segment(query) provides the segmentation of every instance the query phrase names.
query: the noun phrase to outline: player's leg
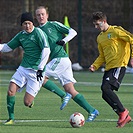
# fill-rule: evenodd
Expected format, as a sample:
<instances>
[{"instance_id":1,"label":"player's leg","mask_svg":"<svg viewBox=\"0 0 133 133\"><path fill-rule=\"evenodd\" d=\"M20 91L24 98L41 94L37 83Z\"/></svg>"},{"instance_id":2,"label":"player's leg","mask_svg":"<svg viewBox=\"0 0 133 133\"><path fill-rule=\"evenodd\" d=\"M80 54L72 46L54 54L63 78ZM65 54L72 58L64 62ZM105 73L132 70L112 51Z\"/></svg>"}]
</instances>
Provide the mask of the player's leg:
<instances>
[{"instance_id":1,"label":"player's leg","mask_svg":"<svg viewBox=\"0 0 133 133\"><path fill-rule=\"evenodd\" d=\"M15 96L16 92L19 88L15 83L11 82L10 81L9 88L7 94L7 107L9 118L8 120L4 122L5 125L14 124L14 110L15 100Z\"/></svg>"},{"instance_id":2,"label":"player's leg","mask_svg":"<svg viewBox=\"0 0 133 133\"><path fill-rule=\"evenodd\" d=\"M109 87L110 85L111 84L105 85L105 83L102 87L102 97L112 108L117 114L119 117L117 124L120 125L120 123L121 123L125 120L129 113L129 111L123 107L123 106L118 97L113 90Z\"/></svg>"},{"instance_id":3,"label":"player's leg","mask_svg":"<svg viewBox=\"0 0 133 133\"><path fill-rule=\"evenodd\" d=\"M102 88L102 96L105 101L109 104L118 115L119 116L118 123L118 124L124 121L129 113L129 111L123 107L123 106L118 97L114 92L115 91L111 91L113 90L107 88L107 86L103 85Z\"/></svg>"},{"instance_id":4,"label":"player's leg","mask_svg":"<svg viewBox=\"0 0 133 133\"><path fill-rule=\"evenodd\" d=\"M84 97L84 96L75 90L73 83L69 83L64 85L64 89L71 94L73 99L76 103L87 111L89 115L88 119L86 121L90 122L94 120L95 119L98 114L99 116L99 112L93 107L92 107Z\"/></svg>"},{"instance_id":5,"label":"player's leg","mask_svg":"<svg viewBox=\"0 0 133 133\"><path fill-rule=\"evenodd\" d=\"M50 80L46 77L45 76L45 80L42 86L43 87L48 90L54 93L60 97L62 98L67 94L57 86L54 82Z\"/></svg>"},{"instance_id":6,"label":"player's leg","mask_svg":"<svg viewBox=\"0 0 133 133\"><path fill-rule=\"evenodd\" d=\"M118 97L115 93L114 90L118 90L121 82L125 73L125 68L123 69L117 68L119 69L115 68L113 69L112 69L108 71L105 72L103 78L102 87L101 85L102 95L103 99L112 107L115 112L119 115L118 124L124 121L127 116L129 112L127 109L125 109Z\"/></svg>"},{"instance_id":7,"label":"player's leg","mask_svg":"<svg viewBox=\"0 0 133 133\"><path fill-rule=\"evenodd\" d=\"M10 82L7 96L7 108L9 116L9 118L4 124L6 125L15 123L14 122L14 110L15 100L15 96L16 92L20 89L19 88L24 86L25 82L25 77L24 79L21 67L19 67L12 77Z\"/></svg>"},{"instance_id":8,"label":"player's leg","mask_svg":"<svg viewBox=\"0 0 133 133\"><path fill-rule=\"evenodd\" d=\"M34 96L30 94L27 92L26 91L24 98L24 103L26 107L27 105L30 109L33 105L34 103Z\"/></svg>"},{"instance_id":9,"label":"player's leg","mask_svg":"<svg viewBox=\"0 0 133 133\"><path fill-rule=\"evenodd\" d=\"M61 100L64 101L64 100L66 101L63 108L62 109L65 107L71 98L71 95L67 93L58 87L55 83L48 79L48 77L52 77L56 79L59 79L60 74L59 76L58 73L62 73L62 69L63 71L64 69L62 66L62 65L64 62L62 64L62 59L60 58L56 58L52 60L46 65L45 77L46 76L45 80L43 84L43 87L48 90L52 92L53 92L60 97L61 97Z\"/></svg>"},{"instance_id":10,"label":"player's leg","mask_svg":"<svg viewBox=\"0 0 133 133\"><path fill-rule=\"evenodd\" d=\"M97 110L89 103L88 102L84 97L83 95L79 93L79 94L76 95L73 99L74 101L88 112L89 116L87 120L85 121L89 122L94 121L94 120L99 114L98 110Z\"/></svg>"},{"instance_id":11,"label":"player's leg","mask_svg":"<svg viewBox=\"0 0 133 133\"><path fill-rule=\"evenodd\" d=\"M26 87L25 85L26 89L26 92L24 98L24 105L30 108L33 107L34 103L34 99L40 90L41 87L45 76L45 74L43 71L43 79L38 81L37 82L36 73L34 70L29 69L25 69L24 74L27 80Z\"/></svg>"},{"instance_id":12,"label":"player's leg","mask_svg":"<svg viewBox=\"0 0 133 133\"><path fill-rule=\"evenodd\" d=\"M111 99L105 94L102 92L102 97L104 100L105 101L109 104L116 113L118 116L119 114L119 113L116 108L116 107L113 103Z\"/></svg>"},{"instance_id":13,"label":"player's leg","mask_svg":"<svg viewBox=\"0 0 133 133\"><path fill-rule=\"evenodd\" d=\"M67 93L59 88L55 83L50 80L47 80L45 84L43 84L43 87L48 90L54 93L60 97L62 102L63 102L63 106L59 108L62 109L60 110L64 109L67 104L71 98L72 97L71 94Z\"/></svg>"},{"instance_id":14,"label":"player's leg","mask_svg":"<svg viewBox=\"0 0 133 133\"><path fill-rule=\"evenodd\" d=\"M118 115L119 113L120 109L122 112L125 110L117 95L115 93L111 88L112 88L110 84L108 83L104 83L104 85L103 83L101 87L102 93L102 97L112 108Z\"/></svg>"},{"instance_id":15,"label":"player's leg","mask_svg":"<svg viewBox=\"0 0 133 133\"><path fill-rule=\"evenodd\" d=\"M80 93L76 91L74 87L74 83L76 83L76 80L74 79L71 65L71 62L69 58L63 58L62 61L61 68L63 68L61 72L59 73L58 74L60 82L64 88L66 92L70 93L71 94L73 99L77 104L83 108L89 113L91 117L88 118L88 121L93 121L99 113L99 112L92 107L87 101L84 97L84 96L80 94ZM60 109L63 108L64 104L65 104L65 100L64 100L60 108ZM93 119L92 117L93 115Z\"/></svg>"},{"instance_id":16,"label":"player's leg","mask_svg":"<svg viewBox=\"0 0 133 133\"><path fill-rule=\"evenodd\" d=\"M114 69L112 69L108 71L105 71L103 78L102 85L101 84L102 95L103 99L112 107L115 112L117 112L118 115L119 112L123 112L125 110L123 106L118 97L114 91L115 87L118 91L119 85L120 87L120 82L118 82L118 80L112 75L115 75L115 71L117 70Z\"/></svg>"}]
</instances>

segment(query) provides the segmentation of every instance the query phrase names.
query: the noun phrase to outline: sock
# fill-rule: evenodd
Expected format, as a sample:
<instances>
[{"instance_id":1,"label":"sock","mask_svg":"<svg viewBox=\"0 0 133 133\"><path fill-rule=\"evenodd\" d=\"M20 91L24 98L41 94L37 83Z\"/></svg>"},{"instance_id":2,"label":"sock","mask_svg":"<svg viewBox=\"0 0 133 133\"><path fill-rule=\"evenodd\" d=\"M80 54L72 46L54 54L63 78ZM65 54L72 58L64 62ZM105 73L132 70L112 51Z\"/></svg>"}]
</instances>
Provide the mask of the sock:
<instances>
[{"instance_id":1,"label":"sock","mask_svg":"<svg viewBox=\"0 0 133 133\"><path fill-rule=\"evenodd\" d=\"M42 86L48 90L53 92L62 98L66 95L66 93L58 87L55 83L50 80L49 80Z\"/></svg>"},{"instance_id":2,"label":"sock","mask_svg":"<svg viewBox=\"0 0 133 133\"><path fill-rule=\"evenodd\" d=\"M72 99L75 101L75 102L83 108L90 114L95 110L85 99L83 96L84 95L78 94Z\"/></svg>"},{"instance_id":3,"label":"sock","mask_svg":"<svg viewBox=\"0 0 133 133\"><path fill-rule=\"evenodd\" d=\"M7 108L9 116L9 120L10 119L14 120L14 110L15 100L15 96L7 96Z\"/></svg>"}]
</instances>

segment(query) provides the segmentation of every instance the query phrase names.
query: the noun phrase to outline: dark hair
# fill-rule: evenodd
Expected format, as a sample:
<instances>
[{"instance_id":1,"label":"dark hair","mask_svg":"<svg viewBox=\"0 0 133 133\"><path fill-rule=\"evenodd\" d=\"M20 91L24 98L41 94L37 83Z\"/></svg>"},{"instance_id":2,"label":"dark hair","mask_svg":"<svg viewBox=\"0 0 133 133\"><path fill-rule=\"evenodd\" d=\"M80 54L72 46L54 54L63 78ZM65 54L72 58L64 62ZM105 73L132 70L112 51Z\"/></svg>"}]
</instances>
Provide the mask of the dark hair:
<instances>
[{"instance_id":1,"label":"dark hair","mask_svg":"<svg viewBox=\"0 0 133 133\"><path fill-rule=\"evenodd\" d=\"M93 22L97 21L98 20L107 20L107 19L106 15L102 12L98 11L99 12L95 12L92 14L92 18Z\"/></svg>"}]
</instances>

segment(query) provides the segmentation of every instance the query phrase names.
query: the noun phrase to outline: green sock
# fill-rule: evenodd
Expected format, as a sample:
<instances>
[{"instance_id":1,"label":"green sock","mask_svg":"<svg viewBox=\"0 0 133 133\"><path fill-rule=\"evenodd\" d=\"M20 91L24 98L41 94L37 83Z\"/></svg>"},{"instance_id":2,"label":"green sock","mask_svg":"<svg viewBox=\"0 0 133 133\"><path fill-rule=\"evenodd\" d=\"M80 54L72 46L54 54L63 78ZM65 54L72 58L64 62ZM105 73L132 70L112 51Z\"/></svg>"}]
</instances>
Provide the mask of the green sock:
<instances>
[{"instance_id":1,"label":"green sock","mask_svg":"<svg viewBox=\"0 0 133 133\"><path fill-rule=\"evenodd\" d=\"M83 96L84 95L78 94L73 98L73 99L76 103L82 107L90 114L95 110L85 99Z\"/></svg>"},{"instance_id":2,"label":"green sock","mask_svg":"<svg viewBox=\"0 0 133 133\"><path fill-rule=\"evenodd\" d=\"M58 87L55 83L50 80L48 80L45 84L44 86L43 84L43 87L50 91L54 92L56 94L62 98L66 95L66 93Z\"/></svg>"},{"instance_id":3,"label":"green sock","mask_svg":"<svg viewBox=\"0 0 133 133\"><path fill-rule=\"evenodd\" d=\"M7 108L9 116L9 120L10 119L14 120L14 110L15 100L15 96L7 96Z\"/></svg>"}]
</instances>

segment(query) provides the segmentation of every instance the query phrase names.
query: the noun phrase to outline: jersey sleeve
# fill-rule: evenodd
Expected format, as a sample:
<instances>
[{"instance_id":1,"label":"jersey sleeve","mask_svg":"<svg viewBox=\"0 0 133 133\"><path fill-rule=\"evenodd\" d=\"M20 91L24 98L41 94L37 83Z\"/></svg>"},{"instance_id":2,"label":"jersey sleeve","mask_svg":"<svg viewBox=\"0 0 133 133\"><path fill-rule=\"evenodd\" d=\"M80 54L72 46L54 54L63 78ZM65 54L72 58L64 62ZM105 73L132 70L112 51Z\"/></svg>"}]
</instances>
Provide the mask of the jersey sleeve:
<instances>
[{"instance_id":1,"label":"jersey sleeve","mask_svg":"<svg viewBox=\"0 0 133 133\"><path fill-rule=\"evenodd\" d=\"M67 34L65 38L62 39L66 42L64 43L66 43L73 39L77 34L77 33L74 29L70 28L72 29L69 29L69 33Z\"/></svg>"},{"instance_id":2,"label":"jersey sleeve","mask_svg":"<svg viewBox=\"0 0 133 133\"><path fill-rule=\"evenodd\" d=\"M22 33L19 33L6 44L13 50L18 47L22 45L21 44L19 40L19 35Z\"/></svg>"},{"instance_id":3,"label":"jersey sleeve","mask_svg":"<svg viewBox=\"0 0 133 133\"><path fill-rule=\"evenodd\" d=\"M116 34L118 34L119 38L126 42L128 42L131 46L131 56L133 59L133 34L132 34L128 31L124 29L120 26L116 26L118 27L115 27Z\"/></svg>"},{"instance_id":4,"label":"jersey sleeve","mask_svg":"<svg viewBox=\"0 0 133 133\"><path fill-rule=\"evenodd\" d=\"M65 40L65 43L69 42L70 40L74 38L77 34L77 32L73 29L70 27L68 27L59 22L55 21L54 24L57 30L64 35L66 35L63 39L64 42Z\"/></svg>"},{"instance_id":5,"label":"jersey sleeve","mask_svg":"<svg viewBox=\"0 0 133 133\"><path fill-rule=\"evenodd\" d=\"M64 34L68 34L69 33L69 29L71 29L71 28L66 26L59 22L55 21L53 23L57 30Z\"/></svg>"},{"instance_id":6,"label":"jersey sleeve","mask_svg":"<svg viewBox=\"0 0 133 133\"><path fill-rule=\"evenodd\" d=\"M5 43L4 44L0 44L0 51L3 52L9 52L13 50Z\"/></svg>"},{"instance_id":7,"label":"jersey sleeve","mask_svg":"<svg viewBox=\"0 0 133 133\"><path fill-rule=\"evenodd\" d=\"M40 62L38 66L38 70L43 70L44 68L44 67L48 61L50 52L50 48L45 48L42 50L42 54Z\"/></svg>"},{"instance_id":8,"label":"jersey sleeve","mask_svg":"<svg viewBox=\"0 0 133 133\"><path fill-rule=\"evenodd\" d=\"M114 29L114 30L117 36L122 40L131 44L133 44L133 35L129 32L123 29L123 28L119 26Z\"/></svg>"},{"instance_id":9,"label":"jersey sleeve","mask_svg":"<svg viewBox=\"0 0 133 133\"><path fill-rule=\"evenodd\" d=\"M95 71L96 70L105 63L105 60L104 55L102 49L100 45L98 45L99 55L93 64L91 64L95 67Z\"/></svg>"},{"instance_id":10,"label":"jersey sleeve","mask_svg":"<svg viewBox=\"0 0 133 133\"><path fill-rule=\"evenodd\" d=\"M41 52L41 59L39 64L38 67L39 70L43 70L48 60L50 52L50 49L47 34L46 36L45 31L44 33L41 29L37 28L37 32L39 41L38 42L40 47L42 51Z\"/></svg>"}]
</instances>

